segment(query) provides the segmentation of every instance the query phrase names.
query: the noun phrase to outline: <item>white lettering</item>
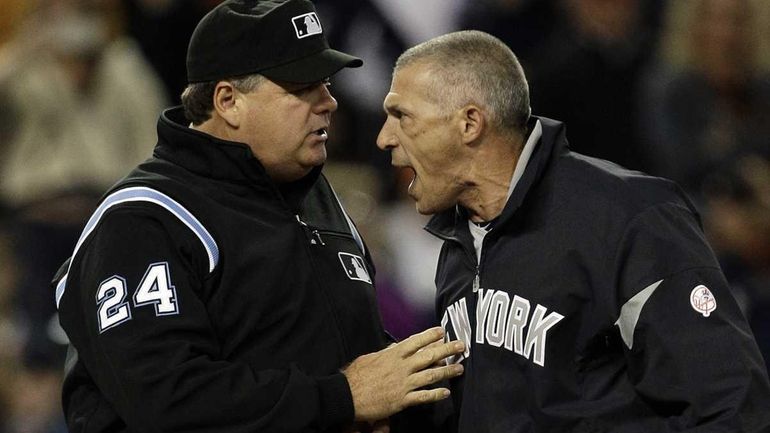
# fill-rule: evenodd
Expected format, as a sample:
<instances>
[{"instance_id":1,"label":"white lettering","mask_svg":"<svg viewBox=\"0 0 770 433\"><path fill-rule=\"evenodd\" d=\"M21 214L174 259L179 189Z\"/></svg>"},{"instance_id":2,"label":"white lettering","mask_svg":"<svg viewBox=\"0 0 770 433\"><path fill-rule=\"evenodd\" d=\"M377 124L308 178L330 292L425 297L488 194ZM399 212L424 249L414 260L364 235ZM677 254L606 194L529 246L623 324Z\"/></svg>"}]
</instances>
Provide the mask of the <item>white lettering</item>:
<instances>
[{"instance_id":1,"label":"white lettering","mask_svg":"<svg viewBox=\"0 0 770 433\"><path fill-rule=\"evenodd\" d=\"M505 326L508 313L508 308L510 301L508 294L503 291L495 291L492 297L491 304L489 308L486 330L486 339L488 343L497 347L502 346L505 339Z\"/></svg>"},{"instance_id":2,"label":"white lettering","mask_svg":"<svg viewBox=\"0 0 770 433\"><path fill-rule=\"evenodd\" d=\"M541 305L537 305L533 314L528 331L524 350L525 356L529 359L534 347L534 363L544 367L545 359L546 335L547 331L564 317L560 314L553 312L544 317L547 309Z\"/></svg>"},{"instance_id":3,"label":"white lettering","mask_svg":"<svg viewBox=\"0 0 770 433\"><path fill-rule=\"evenodd\" d=\"M463 354L464 359L470 357L470 346L472 338L472 331L468 314L466 299L462 298L448 308L448 311L456 336L465 343L465 350Z\"/></svg>"},{"instance_id":4,"label":"white lettering","mask_svg":"<svg viewBox=\"0 0 770 433\"><path fill-rule=\"evenodd\" d=\"M475 329L471 327L466 298L461 299L448 306L441 319L441 325L445 330L445 341L459 339L466 343L466 349L464 353L447 359L447 363L456 363L470 357L470 348L475 330L475 344L485 344L506 349L533 361L536 365L545 366L547 332L565 317L557 312L548 313L548 309L542 305L536 304L533 311L531 301L514 294L512 301L507 291L488 289L479 289L477 297Z\"/></svg>"},{"instance_id":5,"label":"white lettering","mask_svg":"<svg viewBox=\"0 0 770 433\"><path fill-rule=\"evenodd\" d=\"M523 351L524 341L524 328L526 327L530 309L530 301L515 294L510 309L506 331L505 348L511 350L520 355L524 355Z\"/></svg>"},{"instance_id":6,"label":"white lettering","mask_svg":"<svg viewBox=\"0 0 770 433\"><path fill-rule=\"evenodd\" d=\"M484 330L488 311L490 306L490 302L495 291L493 290L478 289L478 295L476 317L476 342L482 344L484 343L484 334L482 330Z\"/></svg>"}]
</instances>

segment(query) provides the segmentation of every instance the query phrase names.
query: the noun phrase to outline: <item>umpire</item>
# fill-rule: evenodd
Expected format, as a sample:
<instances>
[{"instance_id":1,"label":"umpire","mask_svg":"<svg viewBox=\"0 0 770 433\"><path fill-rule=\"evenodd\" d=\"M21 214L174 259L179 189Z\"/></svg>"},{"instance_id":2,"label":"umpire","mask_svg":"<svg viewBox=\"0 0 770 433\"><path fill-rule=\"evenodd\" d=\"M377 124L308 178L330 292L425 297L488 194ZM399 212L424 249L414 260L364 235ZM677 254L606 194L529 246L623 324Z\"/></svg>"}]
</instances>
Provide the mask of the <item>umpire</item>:
<instances>
[{"instance_id":1,"label":"umpire","mask_svg":"<svg viewBox=\"0 0 770 433\"><path fill-rule=\"evenodd\" d=\"M71 432L124 431L247 432L388 431L387 417L409 406L447 398L448 389L422 389L425 385L461 374L461 365L437 366L436 361L465 350L461 342L442 343L442 329L433 328L390 346L379 317L373 284L374 270L365 245L321 171L331 116L338 104L329 92L327 78L345 67L360 67L362 60L329 48L313 6L308 0L226 1L201 20L190 41L187 63L189 85L182 96L183 106L163 111L158 123L158 143L152 156L106 193L54 282L61 323L72 343L62 397L68 425Z\"/></svg>"}]
</instances>

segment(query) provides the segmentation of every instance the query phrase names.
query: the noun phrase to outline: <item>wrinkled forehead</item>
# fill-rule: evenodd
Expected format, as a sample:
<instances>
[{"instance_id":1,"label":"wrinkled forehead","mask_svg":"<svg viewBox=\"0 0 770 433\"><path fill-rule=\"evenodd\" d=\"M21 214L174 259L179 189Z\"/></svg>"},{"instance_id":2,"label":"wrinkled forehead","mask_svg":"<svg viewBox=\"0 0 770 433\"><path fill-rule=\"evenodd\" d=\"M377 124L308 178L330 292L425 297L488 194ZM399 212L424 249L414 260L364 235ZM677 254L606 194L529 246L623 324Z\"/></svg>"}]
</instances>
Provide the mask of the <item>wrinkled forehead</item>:
<instances>
[{"instance_id":1,"label":"wrinkled forehead","mask_svg":"<svg viewBox=\"0 0 770 433\"><path fill-rule=\"evenodd\" d=\"M394 71L391 88L395 86L424 87L432 82L435 74L433 65L426 61L418 61L397 68Z\"/></svg>"},{"instance_id":2,"label":"wrinkled forehead","mask_svg":"<svg viewBox=\"0 0 770 433\"><path fill-rule=\"evenodd\" d=\"M395 102L435 102L436 81L429 67L420 64L416 64L397 69L394 73L389 93L386 99L386 104L389 100Z\"/></svg>"}]
</instances>

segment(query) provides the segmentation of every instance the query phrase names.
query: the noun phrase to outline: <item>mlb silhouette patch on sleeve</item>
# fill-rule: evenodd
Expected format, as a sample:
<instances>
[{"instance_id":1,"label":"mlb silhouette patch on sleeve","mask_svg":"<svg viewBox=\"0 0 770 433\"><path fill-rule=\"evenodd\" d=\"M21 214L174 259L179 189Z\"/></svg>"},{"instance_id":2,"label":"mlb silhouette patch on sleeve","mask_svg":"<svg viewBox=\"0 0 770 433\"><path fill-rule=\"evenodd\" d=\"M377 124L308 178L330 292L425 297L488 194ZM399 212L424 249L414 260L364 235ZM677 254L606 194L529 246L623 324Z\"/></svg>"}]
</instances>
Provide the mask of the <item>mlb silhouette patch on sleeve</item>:
<instances>
[{"instance_id":1,"label":"mlb silhouette patch on sleeve","mask_svg":"<svg viewBox=\"0 0 770 433\"><path fill-rule=\"evenodd\" d=\"M340 252L338 254L344 270L347 276L352 280L362 281L371 284L372 282L365 265L365 261L362 257L348 253Z\"/></svg>"}]
</instances>

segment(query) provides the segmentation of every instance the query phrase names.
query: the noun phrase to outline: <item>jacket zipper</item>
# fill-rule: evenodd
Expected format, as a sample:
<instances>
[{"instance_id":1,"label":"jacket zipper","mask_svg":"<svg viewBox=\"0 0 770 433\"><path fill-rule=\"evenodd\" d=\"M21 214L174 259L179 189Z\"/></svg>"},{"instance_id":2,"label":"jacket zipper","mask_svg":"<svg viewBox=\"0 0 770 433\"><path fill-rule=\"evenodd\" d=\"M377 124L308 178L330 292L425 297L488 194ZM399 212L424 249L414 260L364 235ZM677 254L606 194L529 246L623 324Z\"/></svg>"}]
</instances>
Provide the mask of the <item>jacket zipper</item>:
<instances>
[{"instance_id":1,"label":"jacket zipper","mask_svg":"<svg viewBox=\"0 0 770 433\"><path fill-rule=\"evenodd\" d=\"M485 248L484 247L486 242L489 238L490 231L484 237L482 241L481 247L479 252L479 256L475 270L475 275L473 283L473 287L472 292L476 294L481 287L481 273L483 262Z\"/></svg>"},{"instance_id":2,"label":"jacket zipper","mask_svg":"<svg viewBox=\"0 0 770 433\"><path fill-rule=\"evenodd\" d=\"M295 215L295 217L305 233L306 237L312 245L320 245L324 246L325 244L319 230L312 228L306 223L301 219L299 215Z\"/></svg>"},{"instance_id":3,"label":"jacket zipper","mask_svg":"<svg viewBox=\"0 0 770 433\"><path fill-rule=\"evenodd\" d=\"M350 240L354 239L352 235L348 233L342 233L337 231L327 230L320 230L312 227L303 221L299 215L295 215L295 218L302 228L305 233L306 237L312 245L318 245L325 246L326 244L323 238L324 236L328 237L328 236L344 238Z\"/></svg>"}]
</instances>

